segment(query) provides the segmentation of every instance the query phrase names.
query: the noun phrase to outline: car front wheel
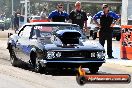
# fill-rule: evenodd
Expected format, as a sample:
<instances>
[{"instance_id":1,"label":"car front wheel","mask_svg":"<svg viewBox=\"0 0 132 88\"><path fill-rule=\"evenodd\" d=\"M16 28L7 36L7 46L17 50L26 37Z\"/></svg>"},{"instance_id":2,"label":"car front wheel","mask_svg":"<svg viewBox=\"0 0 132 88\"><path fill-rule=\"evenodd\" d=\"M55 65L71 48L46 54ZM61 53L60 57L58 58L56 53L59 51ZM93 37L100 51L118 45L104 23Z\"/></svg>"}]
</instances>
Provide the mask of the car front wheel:
<instances>
[{"instance_id":1,"label":"car front wheel","mask_svg":"<svg viewBox=\"0 0 132 88\"><path fill-rule=\"evenodd\" d=\"M90 73L92 74L96 74L98 72L99 68L100 67L92 67L94 68L89 68Z\"/></svg>"},{"instance_id":2,"label":"car front wheel","mask_svg":"<svg viewBox=\"0 0 132 88\"><path fill-rule=\"evenodd\" d=\"M39 59L38 59L36 54L35 54L30 58L32 58L32 62L35 72L40 73L44 73L45 69L45 67L42 67L42 65L40 63Z\"/></svg>"},{"instance_id":3,"label":"car front wheel","mask_svg":"<svg viewBox=\"0 0 132 88\"><path fill-rule=\"evenodd\" d=\"M37 60L35 66L35 71L38 73L44 73L44 67L42 67L42 66Z\"/></svg>"}]
</instances>

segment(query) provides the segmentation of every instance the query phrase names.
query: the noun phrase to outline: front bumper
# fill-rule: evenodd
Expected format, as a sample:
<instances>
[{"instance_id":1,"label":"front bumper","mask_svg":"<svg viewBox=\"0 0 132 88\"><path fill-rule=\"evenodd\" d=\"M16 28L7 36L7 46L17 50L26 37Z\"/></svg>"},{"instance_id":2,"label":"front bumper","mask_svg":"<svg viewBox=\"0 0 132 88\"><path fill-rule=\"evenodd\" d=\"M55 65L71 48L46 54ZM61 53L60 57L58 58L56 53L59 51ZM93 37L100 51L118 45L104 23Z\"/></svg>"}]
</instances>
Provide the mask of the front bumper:
<instances>
[{"instance_id":1,"label":"front bumper","mask_svg":"<svg viewBox=\"0 0 132 88\"><path fill-rule=\"evenodd\" d=\"M69 60L71 61L65 60L40 60L40 62L42 66L51 67L55 67L60 68L58 67L64 68L62 67L74 68L78 68L80 66L89 68L87 67L92 67L93 66L100 67L104 62L105 64L105 60L101 59L99 60L89 60L83 61L85 60L81 61L77 60L78 61Z\"/></svg>"}]
</instances>

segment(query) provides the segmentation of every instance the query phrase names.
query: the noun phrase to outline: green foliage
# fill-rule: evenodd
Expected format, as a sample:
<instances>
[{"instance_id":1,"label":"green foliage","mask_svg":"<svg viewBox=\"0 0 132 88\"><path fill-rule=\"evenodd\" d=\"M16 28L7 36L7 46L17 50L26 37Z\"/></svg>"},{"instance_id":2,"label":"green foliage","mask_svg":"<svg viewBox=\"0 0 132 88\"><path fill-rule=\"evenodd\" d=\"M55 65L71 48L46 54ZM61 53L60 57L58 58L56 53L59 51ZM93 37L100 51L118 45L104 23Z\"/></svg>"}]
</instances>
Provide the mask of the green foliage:
<instances>
[{"instance_id":1,"label":"green foliage","mask_svg":"<svg viewBox=\"0 0 132 88\"><path fill-rule=\"evenodd\" d=\"M11 13L12 9L12 0L0 0L0 12L1 14L6 13L4 14L8 17L10 17L12 12ZM13 0L14 4L13 8L14 6L14 10L19 9L20 9L20 0Z\"/></svg>"},{"instance_id":2,"label":"green foliage","mask_svg":"<svg viewBox=\"0 0 132 88\"><path fill-rule=\"evenodd\" d=\"M30 12L33 14L37 14L37 13L42 11L43 8L46 8L47 10L47 14L48 14L52 11L56 9L56 5L59 3L61 3L56 1L52 2L54 1L48 2L44 2L44 0L43 1L41 0L30 0L30 7L31 5L30 10ZM12 6L11 2L12 4L12 0L0 0L0 14L4 13L4 11L7 17L11 17ZM85 10L87 13L91 13L93 15L99 11L102 10L101 7L102 4L94 4L82 3L82 7L84 11ZM20 4L20 0L13 0L14 4L14 11L18 10L16 9L21 9L22 5ZM111 9L119 13L121 8L120 9L121 5L112 5L114 6L118 6L116 7L111 7ZM69 11L73 10L74 8L74 3L70 3L70 6ZM61 2L64 3L64 10L67 10L67 3L65 2ZM102 1L107 1L105 0L99 0ZM116 0L110 0L113 1L118 1ZM120 1L122 0L117 0Z\"/></svg>"},{"instance_id":3,"label":"green foliage","mask_svg":"<svg viewBox=\"0 0 132 88\"><path fill-rule=\"evenodd\" d=\"M84 3L83 8L85 11L85 12L90 13L93 15L99 11L102 10L100 5L96 4L85 4Z\"/></svg>"}]
</instances>

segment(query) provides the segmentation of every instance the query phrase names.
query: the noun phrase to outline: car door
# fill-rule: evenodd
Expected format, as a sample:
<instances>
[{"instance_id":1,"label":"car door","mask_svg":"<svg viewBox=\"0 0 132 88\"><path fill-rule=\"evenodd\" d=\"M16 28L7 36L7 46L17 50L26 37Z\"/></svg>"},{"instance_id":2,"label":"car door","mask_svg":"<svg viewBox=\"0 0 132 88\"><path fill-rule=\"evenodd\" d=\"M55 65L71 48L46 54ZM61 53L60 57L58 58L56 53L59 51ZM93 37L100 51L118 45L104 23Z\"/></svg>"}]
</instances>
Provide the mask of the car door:
<instances>
[{"instance_id":1,"label":"car door","mask_svg":"<svg viewBox=\"0 0 132 88\"><path fill-rule=\"evenodd\" d=\"M18 36L19 36L19 38L16 43L17 53L17 57L23 61L26 62L30 61L29 60L30 48L31 48L30 45L30 39L29 39L32 28L32 26L26 25L20 32Z\"/></svg>"}]
</instances>

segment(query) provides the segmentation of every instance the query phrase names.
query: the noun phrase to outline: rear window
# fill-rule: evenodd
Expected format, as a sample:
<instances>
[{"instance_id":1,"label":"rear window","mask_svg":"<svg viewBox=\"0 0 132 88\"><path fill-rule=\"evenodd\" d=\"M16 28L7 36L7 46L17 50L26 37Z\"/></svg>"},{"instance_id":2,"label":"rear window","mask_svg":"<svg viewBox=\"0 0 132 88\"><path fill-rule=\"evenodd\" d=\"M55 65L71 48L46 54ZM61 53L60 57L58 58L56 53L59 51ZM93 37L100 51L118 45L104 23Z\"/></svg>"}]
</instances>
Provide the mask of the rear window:
<instances>
[{"instance_id":1,"label":"rear window","mask_svg":"<svg viewBox=\"0 0 132 88\"><path fill-rule=\"evenodd\" d=\"M40 26L35 26L34 29L40 30L42 32L52 32L52 27Z\"/></svg>"}]
</instances>

